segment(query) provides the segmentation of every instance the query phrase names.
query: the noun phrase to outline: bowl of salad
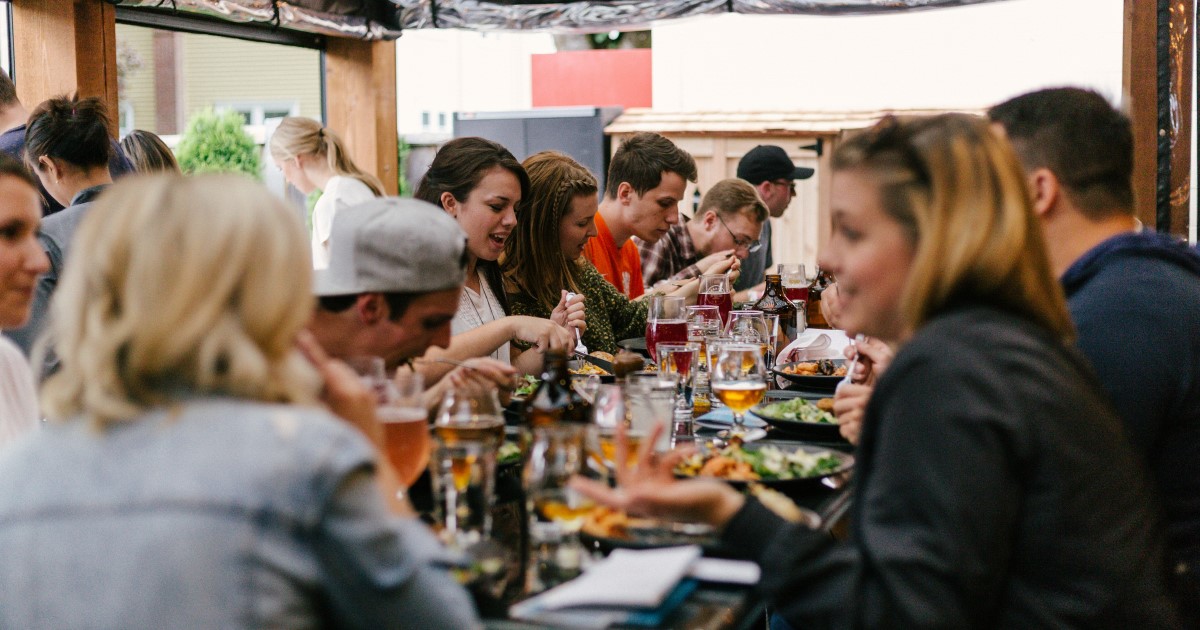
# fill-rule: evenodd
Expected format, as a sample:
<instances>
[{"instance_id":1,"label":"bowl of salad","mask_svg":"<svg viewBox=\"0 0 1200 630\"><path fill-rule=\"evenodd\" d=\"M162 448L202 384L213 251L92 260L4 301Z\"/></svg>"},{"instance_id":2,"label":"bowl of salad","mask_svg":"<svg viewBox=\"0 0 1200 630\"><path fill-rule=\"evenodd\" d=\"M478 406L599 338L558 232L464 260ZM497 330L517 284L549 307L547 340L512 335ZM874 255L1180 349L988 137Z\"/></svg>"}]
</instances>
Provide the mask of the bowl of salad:
<instances>
[{"instance_id":1,"label":"bowl of salad","mask_svg":"<svg viewBox=\"0 0 1200 630\"><path fill-rule=\"evenodd\" d=\"M832 398L822 398L814 401L801 397L795 397L761 404L751 409L751 413L773 426L776 430L795 437L823 441L844 441L840 434L836 418L832 412Z\"/></svg>"},{"instance_id":2,"label":"bowl of salad","mask_svg":"<svg viewBox=\"0 0 1200 630\"><path fill-rule=\"evenodd\" d=\"M781 445L766 443L743 444L735 438L726 446L692 454L677 465L674 472L680 477L711 477L723 480L741 489L753 483L787 492L819 484L823 478L849 471L855 465L853 456L840 451L808 445Z\"/></svg>"}]
</instances>

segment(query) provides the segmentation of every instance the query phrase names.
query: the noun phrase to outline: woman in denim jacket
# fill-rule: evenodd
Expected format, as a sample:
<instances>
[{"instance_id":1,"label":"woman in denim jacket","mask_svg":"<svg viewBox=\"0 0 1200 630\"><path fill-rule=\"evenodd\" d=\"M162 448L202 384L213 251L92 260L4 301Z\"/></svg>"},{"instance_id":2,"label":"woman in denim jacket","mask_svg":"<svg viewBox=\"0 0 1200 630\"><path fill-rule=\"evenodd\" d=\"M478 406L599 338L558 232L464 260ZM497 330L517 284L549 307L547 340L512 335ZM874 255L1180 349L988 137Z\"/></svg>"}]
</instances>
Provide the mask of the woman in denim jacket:
<instances>
[{"instance_id":1,"label":"woman in denim jacket","mask_svg":"<svg viewBox=\"0 0 1200 630\"><path fill-rule=\"evenodd\" d=\"M441 549L430 533L395 499L396 479L370 438L379 439L371 399L344 365L298 349L298 338L313 308L306 238L298 219L260 186L239 176L165 176L122 182L105 194L84 222L53 305L52 339L63 365L42 390L45 411L58 421L0 454L0 628L470 628L480 625L468 596L438 565ZM318 403L322 384L328 406L351 423L335 418Z\"/></svg>"}]
</instances>

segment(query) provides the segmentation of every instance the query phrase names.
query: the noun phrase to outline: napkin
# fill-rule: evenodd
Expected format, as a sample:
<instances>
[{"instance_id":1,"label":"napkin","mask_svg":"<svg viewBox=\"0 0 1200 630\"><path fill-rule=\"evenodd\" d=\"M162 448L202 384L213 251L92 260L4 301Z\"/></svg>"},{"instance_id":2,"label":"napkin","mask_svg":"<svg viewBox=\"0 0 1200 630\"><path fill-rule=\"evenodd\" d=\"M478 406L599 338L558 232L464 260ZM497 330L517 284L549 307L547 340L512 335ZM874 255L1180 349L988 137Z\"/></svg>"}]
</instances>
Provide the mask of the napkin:
<instances>
[{"instance_id":1,"label":"napkin","mask_svg":"<svg viewBox=\"0 0 1200 630\"><path fill-rule=\"evenodd\" d=\"M537 621L554 619L565 620L567 615L559 615L573 610L589 611L587 615L577 615L588 620L588 626L601 628L616 622L624 622L632 613L658 608L679 586L701 555L700 546L688 546L646 550L616 549L604 560L594 565L577 578L510 607L510 614L513 618Z\"/></svg>"},{"instance_id":2,"label":"napkin","mask_svg":"<svg viewBox=\"0 0 1200 630\"><path fill-rule=\"evenodd\" d=\"M695 423L699 426L707 428L724 429L729 428L733 422L732 411L727 408L724 408L715 410L696 418ZM744 423L746 427L753 428L762 428L767 426L767 423L756 416L751 412L747 412L744 418Z\"/></svg>"},{"instance_id":3,"label":"napkin","mask_svg":"<svg viewBox=\"0 0 1200 630\"><path fill-rule=\"evenodd\" d=\"M780 363L789 362L844 358L843 350L849 343L849 339L843 330L808 329L778 354Z\"/></svg>"}]
</instances>

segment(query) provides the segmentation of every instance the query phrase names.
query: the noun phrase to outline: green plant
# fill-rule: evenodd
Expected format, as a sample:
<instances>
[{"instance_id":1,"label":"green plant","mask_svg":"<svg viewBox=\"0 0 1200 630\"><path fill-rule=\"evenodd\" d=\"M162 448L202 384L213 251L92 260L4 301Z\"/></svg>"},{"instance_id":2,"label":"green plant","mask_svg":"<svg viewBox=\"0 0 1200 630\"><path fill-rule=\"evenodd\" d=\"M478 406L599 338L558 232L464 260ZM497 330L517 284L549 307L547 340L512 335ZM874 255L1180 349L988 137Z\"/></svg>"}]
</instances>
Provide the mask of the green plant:
<instances>
[{"instance_id":1,"label":"green plant","mask_svg":"<svg viewBox=\"0 0 1200 630\"><path fill-rule=\"evenodd\" d=\"M413 191L411 185L408 181L406 176L407 162L412 150L411 146L403 136L399 136L397 145L398 157L397 165L398 179L398 196L403 197L411 197Z\"/></svg>"},{"instance_id":2,"label":"green plant","mask_svg":"<svg viewBox=\"0 0 1200 630\"><path fill-rule=\"evenodd\" d=\"M253 138L243 129L244 117L236 111L217 113L210 109L199 112L190 119L177 149L177 156L181 169L188 174L208 172L236 172L246 174L256 179L261 179L261 169L260 150Z\"/></svg>"}]
</instances>

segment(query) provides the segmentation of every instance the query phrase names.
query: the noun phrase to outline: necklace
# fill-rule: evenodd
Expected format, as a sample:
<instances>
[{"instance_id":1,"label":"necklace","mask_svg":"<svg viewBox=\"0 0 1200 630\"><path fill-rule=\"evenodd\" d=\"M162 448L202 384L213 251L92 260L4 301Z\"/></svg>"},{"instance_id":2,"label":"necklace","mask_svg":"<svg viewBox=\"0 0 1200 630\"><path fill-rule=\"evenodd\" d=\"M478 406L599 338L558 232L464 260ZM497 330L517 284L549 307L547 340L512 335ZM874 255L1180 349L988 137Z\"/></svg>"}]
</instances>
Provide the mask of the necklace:
<instances>
[{"instance_id":1,"label":"necklace","mask_svg":"<svg viewBox=\"0 0 1200 630\"><path fill-rule=\"evenodd\" d=\"M486 279L481 272L477 271L477 276L480 282L480 286L479 295L483 298L491 319L487 321L494 321L497 319L488 296L488 285ZM477 317L481 325L489 323L483 319L481 313L475 304L475 300L470 297L469 288L464 287L464 291L463 296L471 306Z\"/></svg>"}]
</instances>

